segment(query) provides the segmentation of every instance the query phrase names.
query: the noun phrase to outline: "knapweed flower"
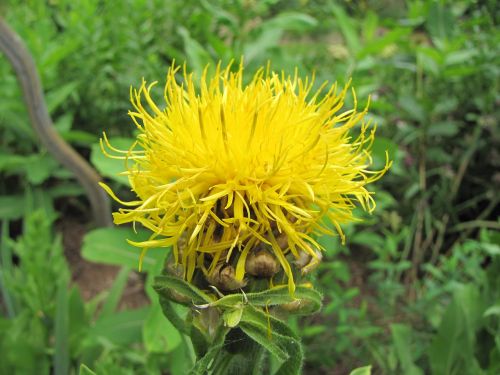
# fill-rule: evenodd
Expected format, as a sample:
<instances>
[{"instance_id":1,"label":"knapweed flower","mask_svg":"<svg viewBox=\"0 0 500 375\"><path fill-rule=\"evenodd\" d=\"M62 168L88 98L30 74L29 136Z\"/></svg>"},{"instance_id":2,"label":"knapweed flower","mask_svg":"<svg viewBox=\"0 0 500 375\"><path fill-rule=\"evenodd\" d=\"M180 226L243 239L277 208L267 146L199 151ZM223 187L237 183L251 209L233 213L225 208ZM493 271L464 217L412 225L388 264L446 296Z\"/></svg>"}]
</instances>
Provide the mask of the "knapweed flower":
<instances>
[{"instance_id":1,"label":"knapweed flower","mask_svg":"<svg viewBox=\"0 0 500 375\"><path fill-rule=\"evenodd\" d=\"M151 90L156 82L148 85L144 81L138 90L131 90L131 100L134 110L129 113L139 132L136 143L128 150L118 150L111 146L104 135L104 144L126 163L126 174L138 199L127 203L119 200L107 185L102 185L112 197L126 207L113 214L115 224L138 222L153 232L148 241L133 244L146 250L153 247L172 247L176 265L180 263L184 279L191 281L195 272L202 272L208 280L225 265L231 265L236 285L244 280L248 259L266 251L276 260L277 268L268 267L269 276L281 269L292 293L294 289L293 269L306 258L317 258L322 248L314 239L316 235L337 233L343 238L341 224L354 220L353 210L357 204L367 211L372 211L376 203L366 185L382 176L390 165L379 171L370 171L370 148L376 130L363 120L368 110L357 111L354 94L354 109L343 110L348 85L339 91L336 84L327 89L326 83L313 93L313 80L273 73L269 68L259 70L247 86L243 82L243 65L234 71L231 65L224 69L219 64L211 76L206 68L198 82L184 68L180 84L177 80L180 67L174 65L169 69L164 90L165 108L159 107L151 97ZM355 126L358 135L354 140L350 133Z\"/></svg>"}]
</instances>

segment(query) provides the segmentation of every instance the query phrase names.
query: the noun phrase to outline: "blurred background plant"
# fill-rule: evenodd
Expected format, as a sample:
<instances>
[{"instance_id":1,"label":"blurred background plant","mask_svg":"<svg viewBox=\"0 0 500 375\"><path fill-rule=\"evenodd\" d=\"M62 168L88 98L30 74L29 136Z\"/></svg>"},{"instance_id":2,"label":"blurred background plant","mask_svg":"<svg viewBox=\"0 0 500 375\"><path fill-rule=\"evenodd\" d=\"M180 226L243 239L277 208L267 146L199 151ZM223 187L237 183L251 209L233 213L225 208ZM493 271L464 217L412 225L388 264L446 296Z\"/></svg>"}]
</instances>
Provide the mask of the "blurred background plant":
<instances>
[{"instance_id":1,"label":"blurred background plant","mask_svg":"<svg viewBox=\"0 0 500 375\"><path fill-rule=\"evenodd\" d=\"M496 374L500 372L500 241L498 212L500 180L499 131L499 13L496 1L412 1L246 0L194 1L7 0L0 10L8 23L23 37L38 65L50 112L58 132L112 182L114 190L127 190L123 177L115 175L123 166L101 156L97 136L106 128L116 146L131 144L128 94L130 85L138 86L142 78L162 80L172 60L185 61L198 74L207 62L238 60L243 54L248 73L271 61L273 69L291 72L297 67L303 76L314 71L319 81L346 83L350 76L362 106L371 93L371 116L378 124L378 136L374 146L374 162L382 166L386 149L395 163L389 174L377 185L377 211L362 222L346 227L348 242L344 247L334 236L319 239L329 249L317 274L317 283L326 297L322 314L290 321L306 342L306 374L344 374L356 367L372 363L375 374ZM98 374L186 373L193 361L193 349L162 315L151 287L151 278L161 270L164 251L149 251L143 275L136 276L138 253L125 243L124 229L91 229L88 205L77 182L40 146L30 124L17 82L6 60L0 57L2 93L0 104L0 180L1 264L0 373L77 373L82 362ZM130 302L130 290L138 286L142 297ZM86 280L77 272L92 269L95 277ZM83 236L83 260L77 256ZM103 284L89 291L93 282Z\"/></svg>"}]
</instances>

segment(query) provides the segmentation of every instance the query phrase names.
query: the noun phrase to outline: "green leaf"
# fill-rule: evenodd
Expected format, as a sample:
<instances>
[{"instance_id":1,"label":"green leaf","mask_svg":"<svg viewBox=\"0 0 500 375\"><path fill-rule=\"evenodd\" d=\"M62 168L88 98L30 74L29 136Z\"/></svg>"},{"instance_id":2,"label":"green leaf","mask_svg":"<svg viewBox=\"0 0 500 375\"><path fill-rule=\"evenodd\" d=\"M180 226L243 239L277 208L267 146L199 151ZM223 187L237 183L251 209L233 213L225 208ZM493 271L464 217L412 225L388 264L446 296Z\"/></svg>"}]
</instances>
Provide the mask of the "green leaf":
<instances>
[{"instance_id":1,"label":"green leaf","mask_svg":"<svg viewBox=\"0 0 500 375\"><path fill-rule=\"evenodd\" d=\"M8 318L11 319L15 317L16 313L15 302L13 292L6 284L6 280L12 279L13 273L15 272L14 268L11 245L10 244L9 221L3 218L0 222L0 287L2 299L5 306Z\"/></svg>"},{"instance_id":2,"label":"green leaf","mask_svg":"<svg viewBox=\"0 0 500 375\"><path fill-rule=\"evenodd\" d=\"M445 40L449 39L452 35L455 22L453 15L451 12L450 7L445 5L442 2L434 1L430 3L429 13L427 19L427 27L432 37L441 40Z\"/></svg>"},{"instance_id":3,"label":"green leaf","mask_svg":"<svg viewBox=\"0 0 500 375\"><path fill-rule=\"evenodd\" d=\"M185 321L179 314L172 304L169 299L161 295L159 297L159 301L162 311L165 316L175 327L178 331L183 333L190 336L190 332L185 322Z\"/></svg>"},{"instance_id":4,"label":"green leaf","mask_svg":"<svg viewBox=\"0 0 500 375\"><path fill-rule=\"evenodd\" d=\"M428 72L436 76L439 74L441 65L443 62L443 58L440 52L436 49L427 47L419 46L417 49L417 54L416 54L418 66L422 68L424 72Z\"/></svg>"},{"instance_id":5,"label":"green leaf","mask_svg":"<svg viewBox=\"0 0 500 375\"><path fill-rule=\"evenodd\" d=\"M465 49L452 52L449 53L445 55L444 61L445 65L468 64L472 61L473 61L474 57L478 54L478 50L474 48L469 48L471 49Z\"/></svg>"},{"instance_id":6,"label":"green leaf","mask_svg":"<svg viewBox=\"0 0 500 375\"><path fill-rule=\"evenodd\" d=\"M83 240L82 251L82 256L85 260L101 263L128 267L133 269L137 269L139 264L139 259L141 250L127 243L126 239L137 241L142 241L147 239L150 234L145 230L138 230L137 234L130 228L100 228L91 231L86 234ZM142 267L144 271L149 271L154 270L158 262L162 262L167 252L164 247L159 249L149 249L143 259Z\"/></svg>"},{"instance_id":7,"label":"green leaf","mask_svg":"<svg viewBox=\"0 0 500 375\"><path fill-rule=\"evenodd\" d=\"M40 58L40 65L41 69L46 69L50 70L57 66L57 64L77 50L81 47L81 40L75 40L75 38L69 38L65 39L59 39L57 43L49 43L43 51L43 54Z\"/></svg>"},{"instance_id":8,"label":"green leaf","mask_svg":"<svg viewBox=\"0 0 500 375\"><path fill-rule=\"evenodd\" d=\"M0 219L14 220L18 219L24 216L25 210L25 197L20 195L11 195L7 196L0 196Z\"/></svg>"},{"instance_id":9,"label":"green leaf","mask_svg":"<svg viewBox=\"0 0 500 375\"><path fill-rule=\"evenodd\" d=\"M484 312L483 317L494 316L495 315L500 316L500 305L495 305L490 307Z\"/></svg>"},{"instance_id":10,"label":"green leaf","mask_svg":"<svg viewBox=\"0 0 500 375\"><path fill-rule=\"evenodd\" d=\"M344 8L338 5L331 4L331 8L334 15L339 28L343 35L345 39L347 45L352 54L355 55L359 51L361 47L361 43L358 36L358 33L354 24L354 20L346 14Z\"/></svg>"},{"instance_id":11,"label":"green leaf","mask_svg":"<svg viewBox=\"0 0 500 375\"><path fill-rule=\"evenodd\" d=\"M220 21L229 24L233 28L239 27L238 18L230 12L226 11L221 7L216 6L207 0L200 0L200 4L215 18Z\"/></svg>"},{"instance_id":12,"label":"green leaf","mask_svg":"<svg viewBox=\"0 0 500 375\"><path fill-rule=\"evenodd\" d=\"M120 174L126 171L125 161L123 160L109 158L103 154L99 143L95 144L92 144L91 151L91 155L90 159L92 163L103 176L111 178L115 181L125 185L129 185L128 176ZM121 138L117 137L109 139L111 145L116 148L127 152L134 142L134 140L130 138ZM104 145L105 150L112 155L117 154Z\"/></svg>"},{"instance_id":13,"label":"green leaf","mask_svg":"<svg viewBox=\"0 0 500 375\"><path fill-rule=\"evenodd\" d=\"M90 146L95 144L96 138L95 134L80 130L73 129L68 131L61 132L61 137L66 141L70 143L75 144L86 146Z\"/></svg>"},{"instance_id":14,"label":"green leaf","mask_svg":"<svg viewBox=\"0 0 500 375\"><path fill-rule=\"evenodd\" d=\"M83 337L86 333L90 322L90 318L87 314L85 303L81 295L79 287L73 286L70 291L68 301L68 330L70 337L69 347L71 352L73 348L79 347Z\"/></svg>"},{"instance_id":15,"label":"green leaf","mask_svg":"<svg viewBox=\"0 0 500 375\"><path fill-rule=\"evenodd\" d=\"M162 313L162 310L159 303L153 304L144 324L143 331L143 338L146 349L150 352L158 352L163 353L170 352L177 348L182 342L181 336L178 330L165 317Z\"/></svg>"},{"instance_id":16,"label":"green leaf","mask_svg":"<svg viewBox=\"0 0 500 375\"><path fill-rule=\"evenodd\" d=\"M80 367L79 371L79 375L97 375L96 373L89 368L84 364L81 364Z\"/></svg>"},{"instance_id":17,"label":"green leaf","mask_svg":"<svg viewBox=\"0 0 500 375\"><path fill-rule=\"evenodd\" d=\"M500 254L500 245L499 245L492 243L481 243L481 247L485 252L491 256L499 256Z\"/></svg>"},{"instance_id":18,"label":"green leaf","mask_svg":"<svg viewBox=\"0 0 500 375\"><path fill-rule=\"evenodd\" d=\"M51 155L47 154L35 154L29 156L26 161L25 168L27 180L36 186L42 183L50 177L54 171L60 168L59 164Z\"/></svg>"},{"instance_id":19,"label":"green leaf","mask_svg":"<svg viewBox=\"0 0 500 375\"><path fill-rule=\"evenodd\" d=\"M299 339L289 326L284 322L248 304L244 309L241 321L239 327L251 338L271 353L281 359L286 355L286 358L279 369L276 373L278 375L283 375L300 374L303 358L303 350Z\"/></svg>"},{"instance_id":20,"label":"green leaf","mask_svg":"<svg viewBox=\"0 0 500 375\"><path fill-rule=\"evenodd\" d=\"M309 15L303 13L293 12L281 12L273 18L262 23L261 26L263 28L275 28L290 31L304 32L316 26L318 22L315 18Z\"/></svg>"},{"instance_id":21,"label":"green leaf","mask_svg":"<svg viewBox=\"0 0 500 375\"><path fill-rule=\"evenodd\" d=\"M197 40L193 39L187 29L181 26L178 28L178 32L183 39L185 51L189 67L197 76L197 77L201 77L203 70L205 66L213 61L210 55ZM214 69L212 65L210 69Z\"/></svg>"},{"instance_id":22,"label":"green leaf","mask_svg":"<svg viewBox=\"0 0 500 375\"><path fill-rule=\"evenodd\" d=\"M126 285L130 272L130 268L124 266L119 272L115 279L111 288L109 289L107 297L101 310L100 317L105 317L110 316L114 313L117 308Z\"/></svg>"},{"instance_id":23,"label":"green leaf","mask_svg":"<svg viewBox=\"0 0 500 375\"><path fill-rule=\"evenodd\" d=\"M10 154L0 153L0 171L12 172L16 172L23 171L27 161L27 157L25 156Z\"/></svg>"},{"instance_id":24,"label":"green leaf","mask_svg":"<svg viewBox=\"0 0 500 375\"><path fill-rule=\"evenodd\" d=\"M392 45L400 40L404 40L411 32L411 29L397 28L386 33L381 37L368 43L358 52L357 57L359 60L370 54L382 53L386 47Z\"/></svg>"},{"instance_id":25,"label":"green leaf","mask_svg":"<svg viewBox=\"0 0 500 375\"><path fill-rule=\"evenodd\" d=\"M258 35L245 44L243 56L244 55L247 64L255 59L257 56L264 57L266 52L275 47L279 46L282 37L285 31L289 31L304 32L317 24L317 20L310 16L302 13L292 12L283 12L273 18L261 23L255 31Z\"/></svg>"},{"instance_id":26,"label":"green leaf","mask_svg":"<svg viewBox=\"0 0 500 375\"><path fill-rule=\"evenodd\" d=\"M64 114L57 119L58 120L54 122L54 128L56 128L57 132L61 134L63 132L69 132L72 126L74 114L70 112Z\"/></svg>"},{"instance_id":27,"label":"green leaf","mask_svg":"<svg viewBox=\"0 0 500 375\"><path fill-rule=\"evenodd\" d=\"M271 336L267 333L267 325L251 324L242 321L239 327L247 335L253 340L263 347L280 361L286 361L290 356L282 349L278 343L278 339L287 339L280 335L275 334Z\"/></svg>"},{"instance_id":28,"label":"green leaf","mask_svg":"<svg viewBox=\"0 0 500 375\"><path fill-rule=\"evenodd\" d=\"M350 242L353 244L357 244L366 246L373 249L379 248L384 245L384 241L382 237L378 234L373 232L363 231L359 231L352 235Z\"/></svg>"},{"instance_id":29,"label":"green leaf","mask_svg":"<svg viewBox=\"0 0 500 375\"><path fill-rule=\"evenodd\" d=\"M66 283L59 283L57 293L55 324L55 342L54 365L54 375L65 375L69 373L69 348L68 315L68 302L67 287Z\"/></svg>"},{"instance_id":30,"label":"green leaf","mask_svg":"<svg viewBox=\"0 0 500 375\"><path fill-rule=\"evenodd\" d=\"M245 45L243 54L245 58L245 62L249 63L255 60L263 54L271 48L279 44L280 41L283 34L283 30L276 28L268 28L263 30L262 30L260 34L253 40Z\"/></svg>"},{"instance_id":31,"label":"green leaf","mask_svg":"<svg viewBox=\"0 0 500 375\"><path fill-rule=\"evenodd\" d=\"M207 370L214 359L218 355L221 350L223 346L224 342L226 336L229 331L229 328L225 327L221 324L218 328L213 342L206 354L199 360L195 364L189 375L203 375L207 374Z\"/></svg>"},{"instance_id":32,"label":"green leaf","mask_svg":"<svg viewBox=\"0 0 500 375\"><path fill-rule=\"evenodd\" d=\"M399 101L400 106L410 117L412 119L418 122L422 123L426 122L427 116L426 112L421 104L414 97L410 96L402 96Z\"/></svg>"},{"instance_id":33,"label":"green leaf","mask_svg":"<svg viewBox=\"0 0 500 375\"><path fill-rule=\"evenodd\" d=\"M465 373L474 373L470 371L475 367L475 351L474 346L476 331L479 327L479 323L482 316L482 304L479 293L478 286L471 285L459 285L456 287L453 299L443 315L441 323L432 343L428 350L428 355L433 373L440 374L451 374L453 369L460 364Z\"/></svg>"},{"instance_id":34,"label":"green leaf","mask_svg":"<svg viewBox=\"0 0 500 375\"><path fill-rule=\"evenodd\" d=\"M429 125L427 132L428 136L436 136L451 137L457 134L459 130L459 126L458 122L454 121L443 121L441 122L433 123Z\"/></svg>"},{"instance_id":35,"label":"green leaf","mask_svg":"<svg viewBox=\"0 0 500 375\"><path fill-rule=\"evenodd\" d=\"M356 369L352 371L351 371L349 375L371 375L371 366L365 366Z\"/></svg>"},{"instance_id":36,"label":"green leaf","mask_svg":"<svg viewBox=\"0 0 500 375\"><path fill-rule=\"evenodd\" d=\"M117 345L127 345L138 342L138 343L142 342L142 328L149 313L150 308L149 306L144 308L133 310L129 310L118 312L110 316L98 319L93 327L90 328L89 333L89 337L98 340L105 339Z\"/></svg>"},{"instance_id":37,"label":"green leaf","mask_svg":"<svg viewBox=\"0 0 500 375\"><path fill-rule=\"evenodd\" d=\"M194 354L192 358L190 351L190 347L186 344L180 345L173 351L169 353L165 356L168 362L168 374L175 375L183 375L188 374L190 370L193 366L195 361Z\"/></svg>"},{"instance_id":38,"label":"green leaf","mask_svg":"<svg viewBox=\"0 0 500 375\"><path fill-rule=\"evenodd\" d=\"M409 326L402 324L392 324L390 327L396 353L402 369L405 374L412 375L419 375L424 374L422 370L415 366L413 359L411 344L411 329Z\"/></svg>"},{"instance_id":39,"label":"green leaf","mask_svg":"<svg viewBox=\"0 0 500 375\"><path fill-rule=\"evenodd\" d=\"M80 83L76 82L71 82L63 85L53 90L46 94L46 100L48 112L52 114L71 94L75 92Z\"/></svg>"},{"instance_id":40,"label":"green leaf","mask_svg":"<svg viewBox=\"0 0 500 375\"><path fill-rule=\"evenodd\" d=\"M365 16L364 18L362 27L363 35L365 42L370 42L375 38L379 23L379 20L377 15L378 14L371 10L369 10Z\"/></svg>"}]
</instances>

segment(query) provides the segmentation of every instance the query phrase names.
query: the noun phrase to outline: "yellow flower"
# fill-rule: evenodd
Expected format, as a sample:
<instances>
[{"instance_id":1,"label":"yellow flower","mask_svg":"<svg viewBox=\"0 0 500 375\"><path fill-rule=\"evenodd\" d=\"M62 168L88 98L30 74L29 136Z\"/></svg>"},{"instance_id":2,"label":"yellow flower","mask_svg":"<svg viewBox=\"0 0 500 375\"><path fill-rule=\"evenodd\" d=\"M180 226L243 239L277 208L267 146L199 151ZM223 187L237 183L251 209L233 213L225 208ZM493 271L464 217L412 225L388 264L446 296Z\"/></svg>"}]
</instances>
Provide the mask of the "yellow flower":
<instances>
[{"instance_id":1,"label":"yellow flower","mask_svg":"<svg viewBox=\"0 0 500 375\"><path fill-rule=\"evenodd\" d=\"M148 241L133 244L146 250L153 247L172 247L176 263L182 265L185 279L190 281L197 269L209 276L225 262L234 264L236 281L244 280L246 256L262 246L271 249L288 279L289 290L293 293L294 285L292 267L306 254L316 259L321 246L313 239L315 235L336 232L345 240L340 224L355 220L352 213L357 202L365 210L372 211L376 205L366 185L382 176L390 165L389 161L383 170L375 172L367 170L371 162L369 150L376 130L363 120L368 109L342 111L348 85L339 92L336 85L326 90L326 82L317 92L312 92L313 80L271 72L269 68L259 70L248 85L243 85L243 65L234 73L229 66L223 70L219 64L211 76L206 69L198 82L183 69L183 83L177 83L176 76L180 68L173 65L169 70L164 91L165 109L159 108L149 95L154 84L146 85L144 80L139 90L131 90L131 102L135 110L128 112L140 132L135 143L128 152L112 148L104 134L104 143L117 154L112 157L125 159L127 176L138 199L129 203L119 200L107 185L101 184L111 196L126 207L113 214L115 224L138 222L154 233ZM358 138L352 139L349 131L359 123ZM179 242L186 242L181 249Z\"/></svg>"}]
</instances>

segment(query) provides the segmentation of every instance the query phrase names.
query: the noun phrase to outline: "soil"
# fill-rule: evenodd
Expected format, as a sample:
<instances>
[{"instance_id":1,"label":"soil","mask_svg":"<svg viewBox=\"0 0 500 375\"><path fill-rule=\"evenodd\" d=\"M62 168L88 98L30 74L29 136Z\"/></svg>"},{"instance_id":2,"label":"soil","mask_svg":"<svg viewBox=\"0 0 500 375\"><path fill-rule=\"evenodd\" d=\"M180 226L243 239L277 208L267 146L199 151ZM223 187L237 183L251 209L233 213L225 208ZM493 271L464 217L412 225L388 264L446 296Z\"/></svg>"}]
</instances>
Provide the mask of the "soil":
<instances>
[{"instance_id":1,"label":"soil","mask_svg":"<svg viewBox=\"0 0 500 375\"><path fill-rule=\"evenodd\" d=\"M58 224L58 231L62 232L64 252L72 274L72 282L78 286L85 301L89 301L111 287L121 267L95 263L87 261L81 257L81 251L82 241L87 229L85 225L73 219L66 219ZM150 303L144 291L144 283L140 275L135 272L131 272L126 286L119 304L119 310L139 308Z\"/></svg>"}]
</instances>

